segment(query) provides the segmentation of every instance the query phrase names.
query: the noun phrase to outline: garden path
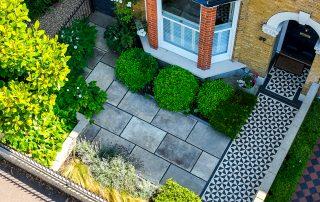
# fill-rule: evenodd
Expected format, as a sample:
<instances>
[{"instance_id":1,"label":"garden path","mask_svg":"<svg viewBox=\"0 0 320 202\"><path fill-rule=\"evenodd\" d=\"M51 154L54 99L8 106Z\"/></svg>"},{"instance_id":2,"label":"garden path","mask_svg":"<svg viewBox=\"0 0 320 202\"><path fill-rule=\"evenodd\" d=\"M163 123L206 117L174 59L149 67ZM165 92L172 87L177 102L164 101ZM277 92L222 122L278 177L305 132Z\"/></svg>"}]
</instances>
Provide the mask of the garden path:
<instances>
[{"instance_id":1,"label":"garden path","mask_svg":"<svg viewBox=\"0 0 320 202\"><path fill-rule=\"evenodd\" d=\"M265 175L279 148L292 121L295 116L299 106L298 98L307 75L305 73L303 78L276 68L272 67L263 86L258 93L258 101L255 108L252 112L245 125L243 126L239 135L231 144L219 163L205 190L202 194L202 199L204 202L223 201L253 201L261 182Z\"/></svg>"},{"instance_id":2,"label":"garden path","mask_svg":"<svg viewBox=\"0 0 320 202\"><path fill-rule=\"evenodd\" d=\"M309 201L320 201L320 138L317 143L314 147L314 150L312 155L302 176L294 194L292 198L292 202Z\"/></svg>"},{"instance_id":3,"label":"garden path","mask_svg":"<svg viewBox=\"0 0 320 202\"><path fill-rule=\"evenodd\" d=\"M98 26L107 22L102 22L100 14L96 13L90 17L91 23L96 26L98 31L96 45L94 52L94 57L90 60L85 72L86 82L97 81L97 86L108 92L108 101L104 105L104 110L93 117L95 123L91 125L83 135L87 140L105 147L111 147L118 145L126 148L130 155L137 159L143 165L137 169L143 177L157 184L158 183L164 184L166 179L172 178L180 184L192 190L198 194L202 192L206 184L224 152L230 143L230 139L211 128L207 123L192 116L185 115L181 113L175 113L160 109L152 98L133 93L115 79L114 68L117 55L109 50L106 46L103 38L104 28Z\"/></svg>"}]
</instances>

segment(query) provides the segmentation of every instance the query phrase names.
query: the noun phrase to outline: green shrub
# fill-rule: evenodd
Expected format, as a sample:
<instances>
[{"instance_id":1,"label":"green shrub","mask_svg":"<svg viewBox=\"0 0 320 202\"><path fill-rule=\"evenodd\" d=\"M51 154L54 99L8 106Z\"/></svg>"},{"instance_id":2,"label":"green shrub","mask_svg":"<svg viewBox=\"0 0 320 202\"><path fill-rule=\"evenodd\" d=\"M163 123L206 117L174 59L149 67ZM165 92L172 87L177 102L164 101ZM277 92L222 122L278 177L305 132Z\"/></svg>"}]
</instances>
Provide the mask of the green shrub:
<instances>
[{"instance_id":1,"label":"green shrub","mask_svg":"<svg viewBox=\"0 0 320 202\"><path fill-rule=\"evenodd\" d=\"M265 201L268 202L274 202L291 201L293 193L294 193L303 173L306 168L308 162L313 152L314 146L317 142L320 137L320 129L319 125L320 121L320 100L315 100L310 108L306 117L302 124L288 153L272 185Z\"/></svg>"},{"instance_id":2,"label":"green shrub","mask_svg":"<svg viewBox=\"0 0 320 202\"><path fill-rule=\"evenodd\" d=\"M201 199L195 193L184 187L183 187L171 179L169 179L165 182L167 183L160 189L160 191L153 199L154 202L201 202Z\"/></svg>"},{"instance_id":3,"label":"green shrub","mask_svg":"<svg viewBox=\"0 0 320 202\"><path fill-rule=\"evenodd\" d=\"M156 78L154 82L154 93L155 99L161 108L164 108L173 111L189 110L194 100L199 88L199 85L196 77L186 70L182 69L181 67L175 66L170 66L162 70L161 70L159 74Z\"/></svg>"},{"instance_id":4,"label":"green shrub","mask_svg":"<svg viewBox=\"0 0 320 202\"><path fill-rule=\"evenodd\" d=\"M226 83L222 80L212 80L205 82L201 87L197 98L198 108L200 114L207 118L209 118L209 116L217 107L221 102L225 101L232 96L233 90L231 86Z\"/></svg>"},{"instance_id":5,"label":"green shrub","mask_svg":"<svg viewBox=\"0 0 320 202\"><path fill-rule=\"evenodd\" d=\"M29 10L29 18L30 16L31 20L34 20L42 16L48 10L50 6L57 2L59 2L59 0L24 0L24 2Z\"/></svg>"},{"instance_id":6,"label":"green shrub","mask_svg":"<svg viewBox=\"0 0 320 202\"><path fill-rule=\"evenodd\" d=\"M239 134L240 130L245 123L247 119L252 111L256 103L256 96L246 93L238 89L227 101L221 102L211 114L209 120L212 127L228 136L233 139Z\"/></svg>"},{"instance_id":7,"label":"green shrub","mask_svg":"<svg viewBox=\"0 0 320 202\"><path fill-rule=\"evenodd\" d=\"M63 28L59 33L59 41L69 45L67 51L66 55L72 56L71 57L67 64L71 70L71 75L68 77L78 76L82 74L84 68L87 64L87 59L93 56L93 49L95 45L96 35L97 31L94 26L90 26L85 20L75 20L70 27Z\"/></svg>"},{"instance_id":8,"label":"green shrub","mask_svg":"<svg viewBox=\"0 0 320 202\"><path fill-rule=\"evenodd\" d=\"M121 54L116 63L116 77L123 83L132 91L137 91L143 89L146 84L153 80L157 72L158 66L157 62L151 55L144 52L143 49L134 48L128 50Z\"/></svg>"},{"instance_id":9,"label":"green shrub","mask_svg":"<svg viewBox=\"0 0 320 202\"><path fill-rule=\"evenodd\" d=\"M71 80L60 90L57 98L55 107L54 109L57 116L65 122L69 131L75 126L76 122L76 112L79 112L83 114L88 118L92 118L93 115L103 109L103 105L107 98L106 92L102 91L99 87L96 86L96 81L91 81L88 85L85 80L82 76L79 76L77 80Z\"/></svg>"}]
</instances>

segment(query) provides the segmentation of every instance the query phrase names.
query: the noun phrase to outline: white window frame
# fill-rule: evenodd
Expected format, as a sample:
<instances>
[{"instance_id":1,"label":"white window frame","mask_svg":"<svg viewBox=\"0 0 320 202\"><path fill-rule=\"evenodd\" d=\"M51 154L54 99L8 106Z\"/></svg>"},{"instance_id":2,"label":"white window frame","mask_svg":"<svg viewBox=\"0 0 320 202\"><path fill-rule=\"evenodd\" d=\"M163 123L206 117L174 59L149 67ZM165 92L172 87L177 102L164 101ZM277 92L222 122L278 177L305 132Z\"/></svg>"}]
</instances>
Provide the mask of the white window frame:
<instances>
[{"instance_id":1,"label":"white window frame","mask_svg":"<svg viewBox=\"0 0 320 202\"><path fill-rule=\"evenodd\" d=\"M162 5L162 0L157 0L157 5L158 27L158 37L159 47L161 47L168 50L176 53L195 62L199 61L198 60L198 55L194 53L190 52L172 44L165 41L164 42L163 24ZM212 63L220 62L221 61L228 60L232 59L235 41L236 31L238 23L240 8L240 1L242 0L238 0L234 2L234 12L233 16L232 25L230 29L230 34L229 38L228 51L227 53L221 54L214 56L212 56ZM201 24L201 14L202 10L201 9L203 7L200 7L200 19L199 21ZM220 32L225 30L220 30L216 32Z\"/></svg>"}]
</instances>

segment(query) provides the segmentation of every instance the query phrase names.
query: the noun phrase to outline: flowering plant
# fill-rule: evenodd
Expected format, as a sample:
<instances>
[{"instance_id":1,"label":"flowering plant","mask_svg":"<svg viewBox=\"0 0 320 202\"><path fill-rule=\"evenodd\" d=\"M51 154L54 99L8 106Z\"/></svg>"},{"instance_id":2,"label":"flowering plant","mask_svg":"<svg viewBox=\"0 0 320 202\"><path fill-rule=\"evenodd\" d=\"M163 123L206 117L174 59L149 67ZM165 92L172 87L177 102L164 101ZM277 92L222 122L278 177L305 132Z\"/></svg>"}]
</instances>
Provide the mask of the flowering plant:
<instances>
[{"instance_id":1,"label":"flowering plant","mask_svg":"<svg viewBox=\"0 0 320 202\"><path fill-rule=\"evenodd\" d=\"M254 73L249 73L249 74L243 77L242 79L238 80L237 81L237 82L239 86L239 87L246 88L252 88L256 83L256 81L258 77L258 75Z\"/></svg>"}]
</instances>

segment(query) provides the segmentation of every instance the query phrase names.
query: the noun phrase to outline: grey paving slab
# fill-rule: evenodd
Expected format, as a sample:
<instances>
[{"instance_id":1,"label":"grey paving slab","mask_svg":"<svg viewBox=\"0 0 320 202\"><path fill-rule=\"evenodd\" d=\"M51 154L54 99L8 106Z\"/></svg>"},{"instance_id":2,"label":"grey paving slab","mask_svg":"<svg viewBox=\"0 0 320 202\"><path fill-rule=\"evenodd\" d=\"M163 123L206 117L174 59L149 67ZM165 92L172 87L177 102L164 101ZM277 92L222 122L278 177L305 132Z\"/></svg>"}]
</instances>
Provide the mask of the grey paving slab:
<instances>
[{"instance_id":1,"label":"grey paving slab","mask_svg":"<svg viewBox=\"0 0 320 202\"><path fill-rule=\"evenodd\" d=\"M92 142L93 140L96 136L100 130L101 128L98 126L94 124L92 124L88 126L84 133L81 134L81 139L85 139L87 141Z\"/></svg>"},{"instance_id":2,"label":"grey paving slab","mask_svg":"<svg viewBox=\"0 0 320 202\"><path fill-rule=\"evenodd\" d=\"M97 31L95 47L96 47L106 52L109 51L108 47L107 47L105 38L104 37L105 28L103 28L99 26L95 26L95 27Z\"/></svg>"},{"instance_id":3,"label":"grey paving slab","mask_svg":"<svg viewBox=\"0 0 320 202\"><path fill-rule=\"evenodd\" d=\"M145 179L147 179L152 182L158 184L163 176L170 165L170 163L151 153L137 146L136 146L133 151L132 150L131 156L138 160L142 165L142 167L137 169Z\"/></svg>"},{"instance_id":4,"label":"grey paving slab","mask_svg":"<svg viewBox=\"0 0 320 202\"><path fill-rule=\"evenodd\" d=\"M106 52L102 59L101 58L101 62L102 62L111 66L111 67L115 67L116 65L116 60L118 59L119 55L116 53L110 50L111 51Z\"/></svg>"},{"instance_id":5,"label":"grey paving slab","mask_svg":"<svg viewBox=\"0 0 320 202\"><path fill-rule=\"evenodd\" d=\"M95 67L98 63L105 53L105 52L99 49L95 48L92 50L94 51L94 55L87 61L88 67L90 69L94 69Z\"/></svg>"},{"instance_id":6,"label":"grey paving slab","mask_svg":"<svg viewBox=\"0 0 320 202\"><path fill-rule=\"evenodd\" d=\"M85 79L89 76L92 71L92 70L88 68L84 68L83 74L82 74Z\"/></svg>"},{"instance_id":7,"label":"grey paving slab","mask_svg":"<svg viewBox=\"0 0 320 202\"><path fill-rule=\"evenodd\" d=\"M124 139L102 128L93 141L94 144L98 145L102 148L112 148L116 146L120 146L126 149L128 152L129 153L131 152L135 145Z\"/></svg>"},{"instance_id":8,"label":"grey paving slab","mask_svg":"<svg viewBox=\"0 0 320 202\"><path fill-rule=\"evenodd\" d=\"M230 139L224 135L212 129L212 127L203 123L199 122L198 122L192 131L187 140L187 142L188 142L217 157L220 158L223 154L227 147L230 141Z\"/></svg>"},{"instance_id":9,"label":"grey paving slab","mask_svg":"<svg viewBox=\"0 0 320 202\"><path fill-rule=\"evenodd\" d=\"M181 167L185 169L186 170L191 171L192 168L201 154L201 150L177 138L169 134L164 138L164 139L159 147L156 152L156 154Z\"/></svg>"},{"instance_id":10,"label":"grey paving slab","mask_svg":"<svg viewBox=\"0 0 320 202\"><path fill-rule=\"evenodd\" d=\"M120 102L121 100L127 92L129 90L124 85L119 82L115 80L114 80L110 87L108 88L107 92L108 98L107 102L115 106L117 106Z\"/></svg>"},{"instance_id":11,"label":"grey paving slab","mask_svg":"<svg viewBox=\"0 0 320 202\"><path fill-rule=\"evenodd\" d=\"M130 120L132 116L120 110L109 104L105 103L104 106L104 110L103 110L99 113L93 116L93 118L96 124L118 135L120 135L120 134L126 126Z\"/></svg>"},{"instance_id":12,"label":"grey paving slab","mask_svg":"<svg viewBox=\"0 0 320 202\"><path fill-rule=\"evenodd\" d=\"M124 138L153 153L154 153L166 134L167 133L155 127L150 124L135 117L133 117L121 135Z\"/></svg>"},{"instance_id":13,"label":"grey paving slab","mask_svg":"<svg viewBox=\"0 0 320 202\"><path fill-rule=\"evenodd\" d=\"M123 109L123 110L128 112L150 123L156 114L158 112L159 108L155 101L153 99L149 99L143 96L129 91L123 99L119 105L119 108Z\"/></svg>"},{"instance_id":14,"label":"grey paving slab","mask_svg":"<svg viewBox=\"0 0 320 202\"><path fill-rule=\"evenodd\" d=\"M172 112L161 109L156 116L152 122L152 124L168 132L173 135L182 139L185 140L196 123L196 120L190 117L183 114L179 113Z\"/></svg>"},{"instance_id":15,"label":"grey paving slab","mask_svg":"<svg viewBox=\"0 0 320 202\"><path fill-rule=\"evenodd\" d=\"M107 65L103 63L99 62L92 72L90 74L86 80L89 84L90 81L97 81L97 86L101 88L101 89L105 91L110 85L113 81L115 77L114 73L114 69Z\"/></svg>"},{"instance_id":16,"label":"grey paving slab","mask_svg":"<svg viewBox=\"0 0 320 202\"><path fill-rule=\"evenodd\" d=\"M165 174L161 181L161 184L165 184L165 181L170 178L171 178L180 184L180 185L190 189L198 195L200 195L206 184L207 183L203 180L178 167L174 165L171 164L168 170Z\"/></svg>"},{"instance_id":17,"label":"grey paving slab","mask_svg":"<svg viewBox=\"0 0 320 202\"><path fill-rule=\"evenodd\" d=\"M111 25L115 23L116 23L116 19L113 17L109 16L97 11L93 12L89 17L89 21L104 28L106 28L106 26Z\"/></svg>"},{"instance_id":18,"label":"grey paving slab","mask_svg":"<svg viewBox=\"0 0 320 202\"><path fill-rule=\"evenodd\" d=\"M219 159L205 152L203 152L192 170L191 173L202 179L206 181L208 181L213 172L215 168L218 164L219 163Z\"/></svg>"}]
</instances>

